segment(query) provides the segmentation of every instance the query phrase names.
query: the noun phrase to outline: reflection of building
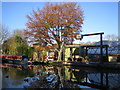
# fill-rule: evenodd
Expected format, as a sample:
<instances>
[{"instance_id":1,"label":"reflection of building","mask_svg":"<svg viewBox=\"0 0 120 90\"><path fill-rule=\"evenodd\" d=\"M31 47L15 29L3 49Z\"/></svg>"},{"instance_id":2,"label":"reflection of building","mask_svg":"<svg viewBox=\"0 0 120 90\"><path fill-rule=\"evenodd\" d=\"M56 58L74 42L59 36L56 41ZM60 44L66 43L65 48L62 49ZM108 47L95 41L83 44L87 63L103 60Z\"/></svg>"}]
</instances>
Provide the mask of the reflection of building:
<instances>
[{"instance_id":1,"label":"reflection of building","mask_svg":"<svg viewBox=\"0 0 120 90\"><path fill-rule=\"evenodd\" d=\"M79 71L72 71L72 72L74 75L77 81L77 82L81 82L85 80L86 72L81 70Z\"/></svg>"},{"instance_id":2,"label":"reflection of building","mask_svg":"<svg viewBox=\"0 0 120 90\"><path fill-rule=\"evenodd\" d=\"M50 67L46 66L46 71L44 72L49 72L53 73L54 71L54 67L52 67L48 66Z\"/></svg>"},{"instance_id":3,"label":"reflection of building","mask_svg":"<svg viewBox=\"0 0 120 90\"><path fill-rule=\"evenodd\" d=\"M120 74L116 73L91 73L89 74L88 75L89 81L92 83L98 84L102 84L104 86L108 86L112 88L119 88L120 86Z\"/></svg>"},{"instance_id":4,"label":"reflection of building","mask_svg":"<svg viewBox=\"0 0 120 90\"><path fill-rule=\"evenodd\" d=\"M117 71L106 71L105 69L105 73L103 70L102 72L100 71L94 70L96 69L92 70L93 69L87 70L89 69L85 70L85 68L83 71L83 68L79 69L67 68L65 68L65 77L67 78L64 78L73 83L74 83L86 86L93 88L99 89L102 90L100 89L104 90L108 90L110 88L118 88L116 89L120 88L120 73Z\"/></svg>"}]
</instances>

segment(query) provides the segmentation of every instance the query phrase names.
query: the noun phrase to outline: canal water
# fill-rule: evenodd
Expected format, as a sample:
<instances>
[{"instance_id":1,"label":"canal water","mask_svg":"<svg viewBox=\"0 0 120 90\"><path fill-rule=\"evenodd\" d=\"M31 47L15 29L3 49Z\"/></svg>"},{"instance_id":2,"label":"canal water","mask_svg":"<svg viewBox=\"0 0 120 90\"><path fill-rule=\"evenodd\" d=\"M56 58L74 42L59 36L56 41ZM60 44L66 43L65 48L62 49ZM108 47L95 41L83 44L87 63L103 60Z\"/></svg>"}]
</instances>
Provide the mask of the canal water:
<instances>
[{"instance_id":1,"label":"canal water","mask_svg":"<svg viewBox=\"0 0 120 90\"><path fill-rule=\"evenodd\" d=\"M79 88L83 89L83 90L88 88L93 90L102 89L106 89L115 88L119 89L120 87L120 71L118 70L103 70L91 68L75 67L65 66L59 67L61 66L36 65L27 65L20 67L10 67L10 64L9 67L5 66L4 68L3 65L0 69L0 72L2 72L2 88L24 88L22 89L31 88Z\"/></svg>"}]
</instances>

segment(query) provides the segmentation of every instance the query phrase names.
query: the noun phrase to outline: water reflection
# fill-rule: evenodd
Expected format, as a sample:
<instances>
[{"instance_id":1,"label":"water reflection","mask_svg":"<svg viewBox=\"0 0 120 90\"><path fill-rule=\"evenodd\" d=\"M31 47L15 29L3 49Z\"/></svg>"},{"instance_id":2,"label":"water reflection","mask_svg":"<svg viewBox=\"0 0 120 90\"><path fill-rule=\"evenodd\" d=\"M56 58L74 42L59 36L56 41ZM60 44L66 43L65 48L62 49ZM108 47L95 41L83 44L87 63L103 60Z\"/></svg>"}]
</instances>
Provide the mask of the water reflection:
<instances>
[{"instance_id":1,"label":"water reflection","mask_svg":"<svg viewBox=\"0 0 120 90\"><path fill-rule=\"evenodd\" d=\"M2 83L3 81L2 87L5 88L24 88L25 86L29 86L30 89L32 87L37 88L84 88L101 89L116 88L120 88L120 71L112 70L114 71L104 70L105 71L94 69L79 68L64 66L60 67L56 66L31 65L32 66L22 67L22 69L12 68L3 67L2 71L3 77ZM31 82L28 82L27 80L28 78L34 81ZM32 83L33 82L35 83Z\"/></svg>"},{"instance_id":2,"label":"water reflection","mask_svg":"<svg viewBox=\"0 0 120 90\"><path fill-rule=\"evenodd\" d=\"M101 86L105 86L111 88L120 88L120 74L116 73L92 73L88 74L88 77L92 84L93 83L100 84Z\"/></svg>"},{"instance_id":3,"label":"water reflection","mask_svg":"<svg viewBox=\"0 0 120 90\"><path fill-rule=\"evenodd\" d=\"M120 88L120 71L115 71L117 70L112 71L108 71L106 70L102 71L98 70L100 71L84 70L84 72L82 68L80 69L72 69L72 74L73 72L76 81L72 80L69 80L79 84L87 86L94 88L102 89L113 88Z\"/></svg>"},{"instance_id":4,"label":"water reflection","mask_svg":"<svg viewBox=\"0 0 120 90\"><path fill-rule=\"evenodd\" d=\"M23 79L26 77L33 77L34 75L33 71L29 69L28 70L24 69L26 70L20 70L16 68L3 68L2 71L3 76L2 83L2 87L5 88L19 88L23 87L23 83L24 83Z\"/></svg>"}]
</instances>

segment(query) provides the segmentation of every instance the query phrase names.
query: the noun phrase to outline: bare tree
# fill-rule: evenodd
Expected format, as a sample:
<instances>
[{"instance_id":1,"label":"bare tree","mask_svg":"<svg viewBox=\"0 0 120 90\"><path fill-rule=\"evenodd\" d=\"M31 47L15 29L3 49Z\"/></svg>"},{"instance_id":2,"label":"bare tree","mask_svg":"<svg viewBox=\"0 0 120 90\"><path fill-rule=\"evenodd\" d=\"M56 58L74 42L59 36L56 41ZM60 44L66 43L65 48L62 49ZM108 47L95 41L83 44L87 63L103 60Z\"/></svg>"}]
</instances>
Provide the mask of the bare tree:
<instances>
[{"instance_id":1,"label":"bare tree","mask_svg":"<svg viewBox=\"0 0 120 90\"><path fill-rule=\"evenodd\" d=\"M15 29L13 35L14 36L20 36L23 40L25 38L24 31L25 30Z\"/></svg>"},{"instance_id":2,"label":"bare tree","mask_svg":"<svg viewBox=\"0 0 120 90\"><path fill-rule=\"evenodd\" d=\"M119 40L119 37L117 35L111 34L113 35L106 35L104 39L108 41L108 45L111 46L112 44L112 47L114 42ZM117 44L118 44L118 43L117 42Z\"/></svg>"},{"instance_id":3,"label":"bare tree","mask_svg":"<svg viewBox=\"0 0 120 90\"><path fill-rule=\"evenodd\" d=\"M105 39L108 40L108 45L113 48L110 49L111 53L113 51L117 51L115 52L120 53L120 44L119 40L120 42L120 37L116 35L112 34L113 35L109 35L105 36Z\"/></svg>"},{"instance_id":4,"label":"bare tree","mask_svg":"<svg viewBox=\"0 0 120 90\"><path fill-rule=\"evenodd\" d=\"M4 26L1 24L0 25L0 43L1 41L0 45L4 43L3 42L9 38L10 34L9 29L8 31L8 27Z\"/></svg>"},{"instance_id":5,"label":"bare tree","mask_svg":"<svg viewBox=\"0 0 120 90\"><path fill-rule=\"evenodd\" d=\"M111 35L106 35L105 38L106 39L109 41L118 41L118 36L117 36L113 34Z\"/></svg>"}]
</instances>

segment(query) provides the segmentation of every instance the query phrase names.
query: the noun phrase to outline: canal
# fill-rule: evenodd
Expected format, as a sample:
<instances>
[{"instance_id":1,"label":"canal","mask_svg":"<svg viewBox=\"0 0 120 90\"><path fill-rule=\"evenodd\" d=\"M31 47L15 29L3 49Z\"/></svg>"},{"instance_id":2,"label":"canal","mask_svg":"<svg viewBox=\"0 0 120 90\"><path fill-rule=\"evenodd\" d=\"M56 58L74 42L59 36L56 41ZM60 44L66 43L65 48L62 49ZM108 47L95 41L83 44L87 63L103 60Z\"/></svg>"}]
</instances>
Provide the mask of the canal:
<instances>
[{"instance_id":1,"label":"canal","mask_svg":"<svg viewBox=\"0 0 120 90\"><path fill-rule=\"evenodd\" d=\"M120 87L120 71L118 70L101 70L93 68L77 67L64 66L60 67L61 66L41 65L24 65L20 66L8 65L9 66L5 65L0 68L0 72L2 72L2 88L21 88L25 89L32 88L79 88L83 89L90 88L94 90L99 89L106 89L115 88L119 89Z\"/></svg>"}]
</instances>

